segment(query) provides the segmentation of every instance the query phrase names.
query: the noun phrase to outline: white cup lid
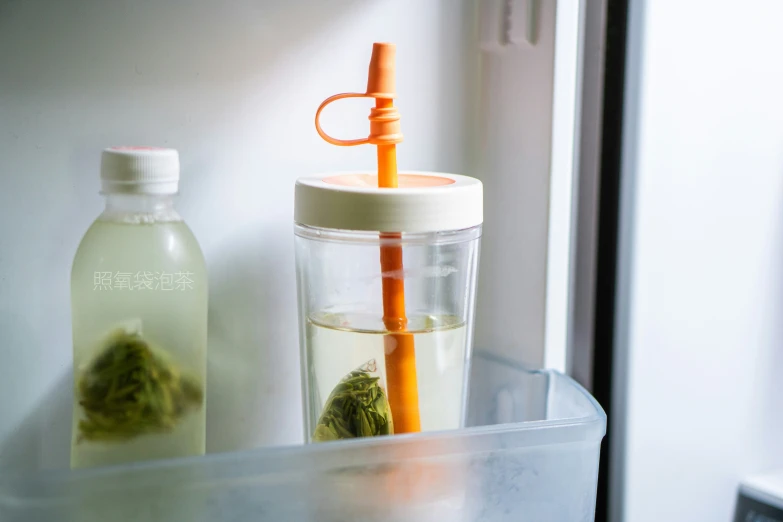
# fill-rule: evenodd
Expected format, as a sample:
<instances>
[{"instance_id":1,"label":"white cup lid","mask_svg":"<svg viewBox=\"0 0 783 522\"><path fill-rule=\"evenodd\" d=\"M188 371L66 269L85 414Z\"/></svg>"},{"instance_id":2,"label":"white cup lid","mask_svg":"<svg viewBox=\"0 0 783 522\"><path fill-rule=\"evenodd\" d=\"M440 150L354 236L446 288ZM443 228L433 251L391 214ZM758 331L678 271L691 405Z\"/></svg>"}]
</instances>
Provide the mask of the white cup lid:
<instances>
[{"instance_id":1,"label":"white cup lid","mask_svg":"<svg viewBox=\"0 0 783 522\"><path fill-rule=\"evenodd\" d=\"M467 229L483 223L483 186L479 180L467 176L435 172L405 171L398 174L399 188L377 188L377 174L365 172L344 172L299 178L296 183L295 200L295 221L300 224L314 227L344 230L392 232L431 232Z\"/></svg>"},{"instance_id":2,"label":"white cup lid","mask_svg":"<svg viewBox=\"0 0 783 522\"><path fill-rule=\"evenodd\" d=\"M107 148L103 151L101 161L101 176L102 192L106 193L153 194L177 194L180 168L178 152L174 149L150 147L133 147L123 146Z\"/></svg>"}]
</instances>

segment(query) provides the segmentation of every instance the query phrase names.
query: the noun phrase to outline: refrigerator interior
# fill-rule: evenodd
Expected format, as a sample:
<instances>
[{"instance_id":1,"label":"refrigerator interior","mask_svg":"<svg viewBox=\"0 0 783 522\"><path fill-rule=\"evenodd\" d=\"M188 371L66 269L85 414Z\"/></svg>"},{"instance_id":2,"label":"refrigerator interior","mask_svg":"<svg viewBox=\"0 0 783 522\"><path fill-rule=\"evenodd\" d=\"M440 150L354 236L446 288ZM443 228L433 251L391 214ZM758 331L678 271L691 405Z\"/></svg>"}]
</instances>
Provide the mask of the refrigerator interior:
<instances>
[{"instance_id":1,"label":"refrigerator interior","mask_svg":"<svg viewBox=\"0 0 783 522\"><path fill-rule=\"evenodd\" d=\"M117 2L32 0L0 3L0 318L0 471L68 467L72 379L69 304L69 271L80 237L102 208L98 177L100 150L112 145L156 145L179 149L182 169L178 207L198 239L207 260L210 287L207 449L210 453L301 442L301 412L292 221L294 179L304 174L338 170L374 169L374 152L369 148L335 148L324 143L315 132L312 119L320 102L332 93L363 90L372 41L397 43L397 87L405 141L398 149L400 170L431 170L472 175L484 181L486 207L479 289L476 346L531 366L567 370L575 157L578 140L583 3L577 0L512 2L466 0L290 1L122 0ZM365 136L367 103L349 100L329 108L323 115L324 127L335 137Z\"/></svg>"}]
</instances>

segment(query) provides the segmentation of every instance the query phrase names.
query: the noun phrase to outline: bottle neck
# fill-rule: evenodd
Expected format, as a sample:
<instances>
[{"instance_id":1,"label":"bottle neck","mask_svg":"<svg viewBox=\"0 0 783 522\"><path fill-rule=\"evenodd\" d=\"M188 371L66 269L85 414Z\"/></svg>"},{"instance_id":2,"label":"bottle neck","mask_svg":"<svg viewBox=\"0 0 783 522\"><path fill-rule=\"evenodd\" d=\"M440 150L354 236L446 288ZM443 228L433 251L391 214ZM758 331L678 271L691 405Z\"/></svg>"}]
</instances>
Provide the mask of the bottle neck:
<instances>
[{"instance_id":1,"label":"bottle neck","mask_svg":"<svg viewBox=\"0 0 783 522\"><path fill-rule=\"evenodd\" d=\"M131 223L143 223L181 221L181 218L174 208L173 195L127 194L121 194L107 193L105 197L105 208L100 220L119 221Z\"/></svg>"}]
</instances>

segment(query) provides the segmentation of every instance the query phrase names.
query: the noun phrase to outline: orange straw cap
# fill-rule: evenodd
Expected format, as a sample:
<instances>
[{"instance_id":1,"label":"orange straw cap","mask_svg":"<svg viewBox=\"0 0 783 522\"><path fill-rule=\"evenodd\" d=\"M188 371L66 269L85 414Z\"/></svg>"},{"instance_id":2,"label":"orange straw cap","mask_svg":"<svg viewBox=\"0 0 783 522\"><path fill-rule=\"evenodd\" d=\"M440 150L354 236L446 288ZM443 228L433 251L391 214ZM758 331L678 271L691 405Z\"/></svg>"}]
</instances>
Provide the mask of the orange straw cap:
<instances>
[{"instance_id":1,"label":"orange straw cap","mask_svg":"<svg viewBox=\"0 0 783 522\"><path fill-rule=\"evenodd\" d=\"M364 144L383 145L394 145L403 141L400 124L400 114L391 102L396 97L395 78L395 65L396 45L389 43L374 43L368 71L367 89L365 93L343 93L332 96L323 101L316 112L315 121L316 130L323 139L331 144L341 146L352 146ZM357 97L376 99L376 106L371 109L369 117L370 125L370 132L367 138L354 139L348 140L338 139L328 135L320 126L320 115L323 109L329 104L340 99ZM378 103L379 99L387 103Z\"/></svg>"},{"instance_id":2,"label":"orange straw cap","mask_svg":"<svg viewBox=\"0 0 783 522\"><path fill-rule=\"evenodd\" d=\"M396 68L395 64L396 46L391 43L374 43L369 67L367 89L365 94L370 97L377 98L385 98L392 99L396 97L395 76Z\"/></svg>"}]
</instances>

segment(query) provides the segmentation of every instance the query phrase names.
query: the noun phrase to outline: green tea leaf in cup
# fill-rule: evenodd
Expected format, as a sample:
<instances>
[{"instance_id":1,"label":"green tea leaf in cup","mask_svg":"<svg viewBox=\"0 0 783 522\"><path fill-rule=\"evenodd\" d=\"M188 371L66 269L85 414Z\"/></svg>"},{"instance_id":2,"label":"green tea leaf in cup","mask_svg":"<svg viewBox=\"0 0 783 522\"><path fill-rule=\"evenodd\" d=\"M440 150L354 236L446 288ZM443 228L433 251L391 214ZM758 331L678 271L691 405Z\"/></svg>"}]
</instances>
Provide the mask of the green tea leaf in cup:
<instances>
[{"instance_id":1,"label":"green tea leaf in cup","mask_svg":"<svg viewBox=\"0 0 783 522\"><path fill-rule=\"evenodd\" d=\"M337 385L328 398L313 434L313 440L317 442L363 437L367 437L393 434L393 423L387 397L379 383L380 377L374 374L377 370L376 362L373 360L348 374Z\"/></svg>"}]
</instances>

